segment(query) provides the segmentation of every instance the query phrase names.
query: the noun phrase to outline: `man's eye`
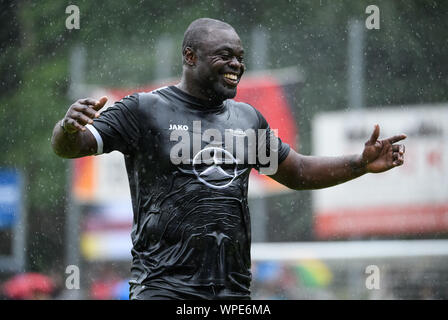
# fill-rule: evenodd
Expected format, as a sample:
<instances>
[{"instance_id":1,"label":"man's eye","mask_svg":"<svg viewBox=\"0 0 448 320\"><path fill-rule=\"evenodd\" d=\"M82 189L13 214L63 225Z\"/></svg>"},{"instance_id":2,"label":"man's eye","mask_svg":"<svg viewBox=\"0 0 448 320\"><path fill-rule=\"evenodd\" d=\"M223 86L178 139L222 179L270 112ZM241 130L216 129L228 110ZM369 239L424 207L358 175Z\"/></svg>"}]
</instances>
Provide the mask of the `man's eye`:
<instances>
[{"instance_id":1,"label":"man's eye","mask_svg":"<svg viewBox=\"0 0 448 320\"><path fill-rule=\"evenodd\" d=\"M238 57L237 60L241 63L245 62L244 61L244 58L242 57Z\"/></svg>"}]
</instances>

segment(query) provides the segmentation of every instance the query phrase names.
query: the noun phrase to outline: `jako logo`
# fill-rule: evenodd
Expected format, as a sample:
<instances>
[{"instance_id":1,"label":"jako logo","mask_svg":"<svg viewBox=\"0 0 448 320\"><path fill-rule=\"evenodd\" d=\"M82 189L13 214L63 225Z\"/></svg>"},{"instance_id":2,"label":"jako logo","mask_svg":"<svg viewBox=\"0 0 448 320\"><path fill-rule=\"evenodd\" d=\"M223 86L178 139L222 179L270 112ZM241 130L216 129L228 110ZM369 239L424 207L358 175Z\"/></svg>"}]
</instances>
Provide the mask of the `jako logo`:
<instances>
[{"instance_id":1,"label":"jako logo","mask_svg":"<svg viewBox=\"0 0 448 320\"><path fill-rule=\"evenodd\" d=\"M169 130L181 130L188 131L188 126L186 125L182 125L170 124Z\"/></svg>"}]
</instances>

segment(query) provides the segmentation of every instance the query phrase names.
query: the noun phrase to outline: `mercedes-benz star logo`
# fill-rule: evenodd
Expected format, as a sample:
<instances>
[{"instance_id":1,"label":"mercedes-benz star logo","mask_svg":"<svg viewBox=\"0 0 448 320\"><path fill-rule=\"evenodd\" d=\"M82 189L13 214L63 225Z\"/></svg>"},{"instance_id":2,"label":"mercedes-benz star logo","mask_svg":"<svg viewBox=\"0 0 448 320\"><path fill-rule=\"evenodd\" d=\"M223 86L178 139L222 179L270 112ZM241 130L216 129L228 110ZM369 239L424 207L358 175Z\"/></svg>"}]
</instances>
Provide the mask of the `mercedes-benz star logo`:
<instances>
[{"instance_id":1,"label":"mercedes-benz star logo","mask_svg":"<svg viewBox=\"0 0 448 320\"><path fill-rule=\"evenodd\" d=\"M199 181L212 188L219 189L228 187L238 175L237 169L238 161L231 153L224 149L219 147L206 147L198 152L194 157L192 163L193 171ZM207 169L198 172L197 168L201 165L207 165ZM222 168L222 165L230 166L232 170L230 173ZM203 159L204 155L209 157L207 159ZM224 182L224 184L220 184L216 182Z\"/></svg>"}]
</instances>

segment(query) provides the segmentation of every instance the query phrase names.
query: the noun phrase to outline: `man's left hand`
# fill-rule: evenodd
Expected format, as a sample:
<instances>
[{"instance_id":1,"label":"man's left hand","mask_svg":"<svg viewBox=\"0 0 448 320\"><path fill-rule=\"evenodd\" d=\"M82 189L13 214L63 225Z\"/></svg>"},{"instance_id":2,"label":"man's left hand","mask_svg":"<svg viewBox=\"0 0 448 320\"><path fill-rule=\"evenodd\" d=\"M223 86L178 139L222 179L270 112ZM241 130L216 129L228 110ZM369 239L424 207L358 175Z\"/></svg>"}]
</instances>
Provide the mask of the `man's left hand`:
<instances>
[{"instance_id":1,"label":"man's left hand","mask_svg":"<svg viewBox=\"0 0 448 320\"><path fill-rule=\"evenodd\" d=\"M400 166L404 163L404 155L405 149L404 145L395 143L406 138L406 135L402 134L383 140L378 140L380 132L379 125L375 125L375 128L369 140L365 143L365 147L361 157L362 164L365 166L367 172L374 173L378 173L383 172L395 167Z\"/></svg>"}]
</instances>

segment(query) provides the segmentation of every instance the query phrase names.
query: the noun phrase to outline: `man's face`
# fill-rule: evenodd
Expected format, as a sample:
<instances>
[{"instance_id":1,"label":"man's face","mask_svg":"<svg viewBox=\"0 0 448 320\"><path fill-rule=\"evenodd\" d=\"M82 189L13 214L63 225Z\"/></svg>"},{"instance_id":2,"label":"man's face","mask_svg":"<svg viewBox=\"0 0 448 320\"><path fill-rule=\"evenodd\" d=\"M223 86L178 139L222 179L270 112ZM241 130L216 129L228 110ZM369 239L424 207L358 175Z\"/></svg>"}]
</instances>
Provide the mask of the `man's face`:
<instances>
[{"instance_id":1,"label":"man's face","mask_svg":"<svg viewBox=\"0 0 448 320\"><path fill-rule=\"evenodd\" d=\"M239 37L234 30L228 29L216 29L212 32L210 32L208 36L197 51L197 61L195 71L195 77L199 84L202 94L207 97L216 102L221 102L226 99L230 99L235 97L237 90L237 86L244 71L245 67L243 63L243 59L244 51Z\"/></svg>"}]
</instances>

